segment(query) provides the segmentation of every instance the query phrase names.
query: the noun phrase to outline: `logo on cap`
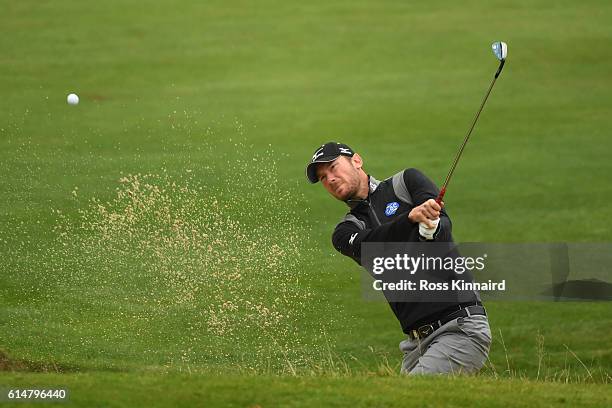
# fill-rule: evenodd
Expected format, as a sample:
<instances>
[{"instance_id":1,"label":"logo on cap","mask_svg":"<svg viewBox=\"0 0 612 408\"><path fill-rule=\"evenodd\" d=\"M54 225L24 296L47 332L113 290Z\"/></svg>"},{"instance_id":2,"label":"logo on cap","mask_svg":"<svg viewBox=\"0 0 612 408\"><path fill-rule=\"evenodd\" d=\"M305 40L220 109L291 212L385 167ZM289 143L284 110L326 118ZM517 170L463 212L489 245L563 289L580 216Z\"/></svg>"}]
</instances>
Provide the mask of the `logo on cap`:
<instances>
[{"instance_id":1,"label":"logo on cap","mask_svg":"<svg viewBox=\"0 0 612 408\"><path fill-rule=\"evenodd\" d=\"M316 151L314 155L312 157L311 161L313 162L317 159L324 154L323 147L320 148L320 149Z\"/></svg>"}]
</instances>

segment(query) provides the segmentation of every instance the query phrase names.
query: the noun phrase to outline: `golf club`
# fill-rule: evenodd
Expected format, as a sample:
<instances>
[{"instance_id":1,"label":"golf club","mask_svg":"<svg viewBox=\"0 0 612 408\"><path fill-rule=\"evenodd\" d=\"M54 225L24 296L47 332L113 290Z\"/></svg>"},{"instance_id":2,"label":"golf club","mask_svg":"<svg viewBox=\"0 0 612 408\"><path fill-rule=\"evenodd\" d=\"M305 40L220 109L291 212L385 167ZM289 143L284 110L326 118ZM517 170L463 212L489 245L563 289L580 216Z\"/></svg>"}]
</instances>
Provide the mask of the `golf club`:
<instances>
[{"instance_id":1,"label":"golf club","mask_svg":"<svg viewBox=\"0 0 612 408\"><path fill-rule=\"evenodd\" d=\"M496 57L500 62L500 64L476 115L467 134L464 139L462 144L453 162L436 200L439 205L442 201L446 192L447 187L459 160L472 132L493 87L504 66L507 55L507 44L503 42L494 42L491 46Z\"/></svg>"}]
</instances>

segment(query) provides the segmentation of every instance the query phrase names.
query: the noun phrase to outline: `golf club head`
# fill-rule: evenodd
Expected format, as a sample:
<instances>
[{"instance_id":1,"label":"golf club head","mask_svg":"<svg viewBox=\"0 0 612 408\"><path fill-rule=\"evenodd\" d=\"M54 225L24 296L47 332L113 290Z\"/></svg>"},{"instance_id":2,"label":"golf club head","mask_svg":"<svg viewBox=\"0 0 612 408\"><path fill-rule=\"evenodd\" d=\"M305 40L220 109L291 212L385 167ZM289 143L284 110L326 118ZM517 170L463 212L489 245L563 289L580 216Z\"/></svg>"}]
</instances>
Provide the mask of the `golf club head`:
<instances>
[{"instance_id":1,"label":"golf club head","mask_svg":"<svg viewBox=\"0 0 612 408\"><path fill-rule=\"evenodd\" d=\"M493 51L496 57L499 61L503 61L506 59L507 55L507 44L504 42L493 42L492 47Z\"/></svg>"}]
</instances>

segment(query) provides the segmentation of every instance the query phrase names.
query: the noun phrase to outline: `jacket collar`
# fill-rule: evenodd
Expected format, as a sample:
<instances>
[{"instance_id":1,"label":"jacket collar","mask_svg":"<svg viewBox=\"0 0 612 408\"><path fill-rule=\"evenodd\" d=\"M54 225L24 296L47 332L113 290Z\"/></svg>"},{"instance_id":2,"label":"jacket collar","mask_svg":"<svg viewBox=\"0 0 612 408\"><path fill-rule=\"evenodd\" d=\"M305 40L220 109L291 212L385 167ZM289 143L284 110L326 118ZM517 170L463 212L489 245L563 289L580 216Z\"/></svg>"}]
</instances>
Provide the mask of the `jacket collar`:
<instances>
[{"instance_id":1,"label":"jacket collar","mask_svg":"<svg viewBox=\"0 0 612 408\"><path fill-rule=\"evenodd\" d=\"M370 175L368 175L368 182L369 186L368 197L365 199L350 199L344 202L352 209L356 207L360 204L369 200L370 196L370 195L374 193L378 187L380 183L381 182Z\"/></svg>"}]
</instances>

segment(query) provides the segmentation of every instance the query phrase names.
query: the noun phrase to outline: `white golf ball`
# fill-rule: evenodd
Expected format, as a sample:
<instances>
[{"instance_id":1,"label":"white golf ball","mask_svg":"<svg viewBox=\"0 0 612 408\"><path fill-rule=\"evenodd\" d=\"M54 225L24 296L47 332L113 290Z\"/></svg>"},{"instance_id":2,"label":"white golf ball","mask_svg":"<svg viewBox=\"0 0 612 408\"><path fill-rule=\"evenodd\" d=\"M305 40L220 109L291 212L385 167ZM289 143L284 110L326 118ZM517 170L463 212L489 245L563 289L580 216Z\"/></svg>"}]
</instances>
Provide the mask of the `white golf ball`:
<instances>
[{"instance_id":1,"label":"white golf ball","mask_svg":"<svg viewBox=\"0 0 612 408\"><path fill-rule=\"evenodd\" d=\"M75 93L70 93L67 97L67 103L70 105L76 105L79 103L79 99L78 95L74 94Z\"/></svg>"}]
</instances>

